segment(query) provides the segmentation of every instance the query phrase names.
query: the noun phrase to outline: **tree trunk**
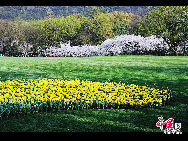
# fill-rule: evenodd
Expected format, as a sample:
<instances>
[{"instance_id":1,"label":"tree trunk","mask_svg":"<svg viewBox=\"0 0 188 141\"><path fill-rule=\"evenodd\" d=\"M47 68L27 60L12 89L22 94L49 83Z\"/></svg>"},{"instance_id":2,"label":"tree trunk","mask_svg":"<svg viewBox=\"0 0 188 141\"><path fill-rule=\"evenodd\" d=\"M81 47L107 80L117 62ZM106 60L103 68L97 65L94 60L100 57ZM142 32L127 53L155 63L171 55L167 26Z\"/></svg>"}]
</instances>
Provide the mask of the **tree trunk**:
<instances>
[{"instance_id":1,"label":"tree trunk","mask_svg":"<svg viewBox=\"0 0 188 141\"><path fill-rule=\"evenodd\" d=\"M185 57L186 55L185 47L186 45L186 41L184 41L183 54Z\"/></svg>"},{"instance_id":2,"label":"tree trunk","mask_svg":"<svg viewBox=\"0 0 188 141\"><path fill-rule=\"evenodd\" d=\"M172 52L173 50L173 55L176 56L178 56L177 47L174 43L171 47Z\"/></svg>"},{"instance_id":3,"label":"tree trunk","mask_svg":"<svg viewBox=\"0 0 188 141\"><path fill-rule=\"evenodd\" d=\"M1 52L3 52L3 40L1 40Z\"/></svg>"},{"instance_id":4,"label":"tree trunk","mask_svg":"<svg viewBox=\"0 0 188 141\"><path fill-rule=\"evenodd\" d=\"M175 56L178 56L178 53L176 48L175 52Z\"/></svg>"},{"instance_id":5,"label":"tree trunk","mask_svg":"<svg viewBox=\"0 0 188 141\"><path fill-rule=\"evenodd\" d=\"M46 54L46 49L44 49L44 53L45 57L47 57Z\"/></svg>"}]
</instances>

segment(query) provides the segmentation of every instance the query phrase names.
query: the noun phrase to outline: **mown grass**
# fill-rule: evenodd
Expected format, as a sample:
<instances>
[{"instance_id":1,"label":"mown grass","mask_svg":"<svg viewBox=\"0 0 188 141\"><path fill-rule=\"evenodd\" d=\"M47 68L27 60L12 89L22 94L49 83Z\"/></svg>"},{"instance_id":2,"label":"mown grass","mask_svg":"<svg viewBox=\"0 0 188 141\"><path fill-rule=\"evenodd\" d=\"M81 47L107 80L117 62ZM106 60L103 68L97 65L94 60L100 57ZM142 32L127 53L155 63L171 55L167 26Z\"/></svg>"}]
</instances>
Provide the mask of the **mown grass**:
<instances>
[{"instance_id":1,"label":"mown grass","mask_svg":"<svg viewBox=\"0 0 188 141\"><path fill-rule=\"evenodd\" d=\"M0 57L0 81L16 79L60 78L69 80L74 79L98 81L102 82L106 81L125 82L141 85L146 85L153 86L157 88L165 88L167 87L171 89L174 97L172 102L168 105L162 107L158 107L138 109L95 109L77 111L73 110L64 111L56 113L52 112L31 114L26 116L15 117L0 121L0 131L35 131L39 132L58 131L62 131L73 132L71 131L84 132L92 131L106 132L110 131L117 132L131 131L162 132L155 125L158 120L158 117L162 115L166 121L169 117L174 118L175 122L182 123L182 132L188 131L188 57L182 56L105 56L95 57L73 58L72 57L56 58L40 58L42 57L34 58L30 58Z\"/></svg>"}]
</instances>

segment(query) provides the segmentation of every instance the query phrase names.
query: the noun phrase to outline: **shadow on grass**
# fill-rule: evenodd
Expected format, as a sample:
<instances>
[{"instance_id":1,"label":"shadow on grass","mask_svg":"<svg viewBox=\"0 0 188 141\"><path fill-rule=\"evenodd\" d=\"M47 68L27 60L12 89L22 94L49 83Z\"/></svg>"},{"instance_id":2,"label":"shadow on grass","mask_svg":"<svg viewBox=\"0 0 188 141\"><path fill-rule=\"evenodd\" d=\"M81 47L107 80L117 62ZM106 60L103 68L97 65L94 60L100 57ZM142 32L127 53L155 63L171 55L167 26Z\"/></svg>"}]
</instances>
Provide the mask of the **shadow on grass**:
<instances>
[{"instance_id":1,"label":"shadow on grass","mask_svg":"<svg viewBox=\"0 0 188 141\"><path fill-rule=\"evenodd\" d=\"M167 78L168 80L170 79L169 76L173 78L174 79L178 79L178 78L182 79L182 77L187 76L188 76L188 67L184 67L180 66L176 67L157 67L139 66L103 66L83 65L79 67L74 66L69 69L71 70L66 70L65 72L63 67L56 70L57 72L57 74L59 74L64 71L65 73L70 71L71 72L78 75L76 76L81 78L79 79L89 79L93 81L95 80L98 81L106 81L109 79L112 81L118 82L124 80L124 81L137 82L142 82L146 83L149 81L150 81L154 83L159 81L159 85L162 82L166 82ZM61 72L58 72L58 70L61 70ZM55 70L55 69L56 68L52 69Z\"/></svg>"},{"instance_id":2,"label":"shadow on grass","mask_svg":"<svg viewBox=\"0 0 188 141\"><path fill-rule=\"evenodd\" d=\"M97 109L99 110L94 109L77 111L75 110L69 110L56 113L57 112L42 113L38 113L31 115L19 117L13 119L9 119L5 120L0 123L0 131L19 132L28 132L26 131L33 132L71 132L132 132L136 131L137 132L162 132L155 125L158 120L158 117L162 115L166 120L171 117L175 119L175 122L182 122L182 131L187 131L187 126L186 128L187 122L182 119L181 112L185 111L178 111L178 109L173 110L173 106L169 106L165 108L163 107L152 108L138 109L140 110L132 109L125 110L123 109Z\"/></svg>"},{"instance_id":3,"label":"shadow on grass","mask_svg":"<svg viewBox=\"0 0 188 141\"><path fill-rule=\"evenodd\" d=\"M87 109L81 110L66 110L59 112L46 112L31 114L24 116L22 116L6 119L0 122L0 131L21 132L28 132L26 131L33 132L73 132L130 132L134 131L139 132L162 132L155 125L158 120L158 116L163 116L166 121L169 118L174 118L175 122L182 124L182 132L188 131L188 121L186 120L188 116L188 110L186 101L175 101L166 106L149 108L149 107L145 108L133 109L93 109L85 110ZM180 96L184 99L188 99L186 96Z\"/></svg>"},{"instance_id":4,"label":"shadow on grass","mask_svg":"<svg viewBox=\"0 0 188 141\"><path fill-rule=\"evenodd\" d=\"M53 113L55 112L47 113L38 113L31 115L4 120L0 123L0 131L13 132L17 131L18 132L23 132L27 131L40 132L40 131L45 132L54 132L58 131L75 132L127 132L138 131L142 132L146 130L147 131L160 131L155 129L153 130L146 126L140 125L138 120L142 115L138 116L138 114L133 112L125 111L125 115L117 113L119 111L122 113L122 110L114 111L112 110L83 110L81 111L63 111L59 113ZM135 120L132 119L134 116L137 117Z\"/></svg>"},{"instance_id":5,"label":"shadow on grass","mask_svg":"<svg viewBox=\"0 0 188 141\"><path fill-rule=\"evenodd\" d=\"M48 77L48 74L44 73L30 73L18 71L14 72L16 71L10 71L12 72L8 71L0 71L0 81L3 81L17 79L33 79L44 78Z\"/></svg>"},{"instance_id":6,"label":"shadow on grass","mask_svg":"<svg viewBox=\"0 0 188 141\"><path fill-rule=\"evenodd\" d=\"M101 68L88 67L86 72L86 68L80 68L76 76L82 80L87 80L98 81L102 82L110 80L116 82L123 81L127 81L134 84L141 85L145 85L145 83L150 86L161 88L169 87L172 91L174 95L174 102L169 105L161 107L148 108L138 109L130 109L126 110L122 109L85 110L79 111L72 110L68 111L64 111L57 113L38 113L31 115L15 118L11 118L0 122L0 131L35 131L39 132L52 131L68 131L85 132L89 131L104 132L108 132L112 131L114 132L129 131L127 132L136 131L161 131L155 125L158 120L158 116L163 116L166 121L169 118L174 118L176 123L182 123L182 131L188 131L188 123L187 119L188 115L188 79L183 79L181 75L187 76L188 68L186 67L166 68L162 67L130 66L118 66L120 67L108 68L105 70ZM2 81L14 79L18 78L19 79L23 78L26 79L49 78L49 74L45 73L40 73L12 72L6 72L0 71L0 80ZM177 77L172 80L167 76L165 77L157 77L150 75L151 73L170 74ZM53 72L55 68L59 76L64 70L60 68L57 69L55 66L50 70ZM110 75L106 76L99 73L109 73ZM146 71L143 73L137 73L140 71ZM76 71L75 67L72 71ZM69 71L67 69L65 73ZM154 86L155 83L158 86Z\"/></svg>"},{"instance_id":7,"label":"shadow on grass","mask_svg":"<svg viewBox=\"0 0 188 141\"><path fill-rule=\"evenodd\" d=\"M177 92L177 94L183 94L188 93L188 79L184 79L184 76L188 76L186 75L188 68L180 69L178 67L179 72L173 72L173 70L161 68L159 67L155 68L149 67L125 67L125 71L121 70L122 71L117 71L120 69L108 69L104 71L98 70L100 71L95 71L91 69L88 69L87 72L82 71L77 74L77 77L82 80L87 80L104 82L107 81L109 82L109 80L115 82L128 82L128 84L132 84L131 83L139 85L148 85L148 86L162 89L162 88L166 89L167 87L172 90ZM139 73L139 71L144 71L143 73ZM157 73L159 76L154 75ZM105 71L108 74L104 74ZM132 70L128 71L127 70L131 69Z\"/></svg>"}]
</instances>

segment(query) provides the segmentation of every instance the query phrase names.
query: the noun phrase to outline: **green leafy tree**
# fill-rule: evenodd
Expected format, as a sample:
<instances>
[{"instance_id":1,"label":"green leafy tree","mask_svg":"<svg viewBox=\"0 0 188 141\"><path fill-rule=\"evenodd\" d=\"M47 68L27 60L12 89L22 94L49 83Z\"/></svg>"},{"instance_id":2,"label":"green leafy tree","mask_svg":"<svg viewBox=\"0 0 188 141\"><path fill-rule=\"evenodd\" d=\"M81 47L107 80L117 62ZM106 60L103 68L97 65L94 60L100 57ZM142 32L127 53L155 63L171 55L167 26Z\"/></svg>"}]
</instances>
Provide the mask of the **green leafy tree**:
<instances>
[{"instance_id":1,"label":"green leafy tree","mask_svg":"<svg viewBox=\"0 0 188 141\"><path fill-rule=\"evenodd\" d=\"M107 13L107 15L108 15L113 26L112 27L114 35L127 34L134 34L134 29L137 23L141 22L141 16L130 13L114 11L114 12Z\"/></svg>"},{"instance_id":2,"label":"green leafy tree","mask_svg":"<svg viewBox=\"0 0 188 141\"><path fill-rule=\"evenodd\" d=\"M92 45L96 45L102 43L102 41L107 40L105 39L112 38L113 36L113 32L111 26L112 28L112 23L110 18L109 15L102 13L103 9L104 8L94 7L92 9L92 10L87 9L89 10L87 17L82 17L79 19L83 22L81 22L81 27L80 27L78 32L77 33L75 37L74 35L73 44L76 45L81 45L85 44Z\"/></svg>"},{"instance_id":3,"label":"green leafy tree","mask_svg":"<svg viewBox=\"0 0 188 141\"><path fill-rule=\"evenodd\" d=\"M188 7L184 6L186 7L183 7L183 11L181 16L183 17L180 19L180 24L182 25L180 30L183 34L182 33L183 37L182 35L183 50L183 54L185 57L186 53L186 43L188 39ZM188 54L188 47L187 49L187 56Z\"/></svg>"},{"instance_id":4,"label":"green leafy tree","mask_svg":"<svg viewBox=\"0 0 188 141\"><path fill-rule=\"evenodd\" d=\"M119 20L117 20L114 24L112 29L115 36L124 34L128 34L128 25L123 22Z\"/></svg>"},{"instance_id":5,"label":"green leafy tree","mask_svg":"<svg viewBox=\"0 0 188 141\"><path fill-rule=\"evenodd\" d=\"M163 6L159 7L155 7L154 10L150 11L144 16L143 21L139 24L138 25L138 30L137 34L140 34L144 36L156 35L164 38L164 39L168 44L173 55L178 55L177 48L177 47L181 42L187 38L187 33L188 29L187 22L187 17L182 13L186 12L187 14L187 6Z\"/></svg>"},{"instance_id":6,"label":"green leafy tree","mask_svg":"<svg viewBox=\"0 0 188 141\"><path fill-rule=\"evenodd\" d=\"M1 45L0 50L1 54L3 52L4 42L3 43L5 36L6 38L9 34L10 29L9 31L9 29L8 22L4 20L0 20L0 40L1 42L0 47Z\"/></svg>"},{"instance_id":7,"label":"green leafy tree","mask_svg":"<svg viewBox=\"0 0 188 141\"><path fill-rule=\"evenodd\" d=\"M109 15L107 14L102 13L102 12L104 9L105 8L93 7L93 9L87 13L89 13L89 15L85 23L85 27L86 26L88 27L86 28L88 31L90 35L89 36L91 37L91 41L93 42L92 44L94 45L102 43L102 41L107 40L105 39L111 38L113 37L113 33L112 28L111 29L113 23L112 22L110 19Z\"/></svg>"},{"instance_id":8,"label":"green leafy tree","mask_svg":"<svg viewBox=\"0 0 188 141\"><path fill-rule=\"evenodd\" d=\"M89 17L82 17L81 22L82 20L81 26L79 30L76 35L72 38L71 43L71 45L85 45L85 44L89 45L93 45L94 44L93 40L92 42L93 34L92 30L89 29L91 23L90 22Z\"/></svg>"},{"instance_id":9,"label":"green leafy tree","mask_svg":"<svg viewBox=\"0 0 188 141\"><path fill-rule=\"evenodd\" d=\"M40 44L44 49L50 46L59 46L61 41L62 42L64 43L70 40L76 35L79 30L79 29L81 26L81 20L75 15L71 15L64 18L64 16L56 18L51 18L43 20L40 20L32 22L32 26L36 27L40 32L40 40L41 38Z\"/></svg>"},{"instance_id":10,"label":"green leafy tree","mask_svg":"<svg viewBox=\"0 0 188 141\"><path fill-rule=\"evenodd\" d=\"M9 55L13 55L16 50L15 46L13 46L12 47L11 42L16 39L19 40L23 40L20 38L24 37L20 34L22 34L22 28L21 28L17 26L21 24L16 24L15 22L11 21L6 21L0 20L0 32L1 48L1 52L4 54Z\"/></svg>"}]
</instances>

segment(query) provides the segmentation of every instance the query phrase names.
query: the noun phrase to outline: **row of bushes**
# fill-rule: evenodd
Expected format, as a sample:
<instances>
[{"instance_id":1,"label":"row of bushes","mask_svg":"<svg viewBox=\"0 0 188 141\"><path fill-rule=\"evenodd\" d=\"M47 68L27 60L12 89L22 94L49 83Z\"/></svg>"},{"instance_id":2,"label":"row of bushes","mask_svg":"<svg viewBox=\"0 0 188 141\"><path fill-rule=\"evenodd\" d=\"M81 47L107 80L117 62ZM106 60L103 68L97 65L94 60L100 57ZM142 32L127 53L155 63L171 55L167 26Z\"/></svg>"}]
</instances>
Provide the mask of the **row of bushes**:
<instances>
[{"instance_id":1,"label":"row of bushes","mask_svg":"<svg viewBox=\"0 0 188 141\"><path fill-rule=\"evenodd\" d=\"M110 39L105 40L101 45L93 46L84 45L80 47L81 46L71 46L69 42L65 44L61 44L61 48L51 47L45 51L47 56L62 57L66 57L70 56L75 57L99 56L110 56L119 55L123 54L123 55L127 54L144 55L160 55L158 56L166 55L170 55L172 54L168 45L164 40L163 38L158 38L155 36L144 37L140 36L132 35L120 35ZM179 54L182 54L183 52L179 46L178 49Z\"/></svg>"},{"instance_id":2,"label":"row of bushes","mask_svg":"<svg viewBox=\"0 0 188 141\"><path fill-rule=\"evenodd\" d=\"M138 36L131 34L133 35L121 35L114 37L116 38L111 38L106 40L99 45L93 45L95 46L89 45L75 46L71 46L71 42L70 41L64 44L60 44L60 48L58 47L51 46L50 48L44 49L38 47L35 51L33 49L31 45L25 45L25 54L21 53L21 51L17 49L16 51L19 52L16 54L11 54L12 49L11 51L10 49L10 54L6 54L4 55L11 56L28 56L32 57L36 56L59 57L79 57L100 56L106 56L125 55L129 54L136 55L157 55L161 56L174 54L170 51L170 48L163 38L158 38L155 36L144 37L139 35L140 36ZM183 55L183 51L181 46L178 46L178 54ZM188 51L188 44L186 44L186 51Z\"/></svg>"}]
</instances>

